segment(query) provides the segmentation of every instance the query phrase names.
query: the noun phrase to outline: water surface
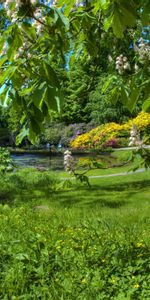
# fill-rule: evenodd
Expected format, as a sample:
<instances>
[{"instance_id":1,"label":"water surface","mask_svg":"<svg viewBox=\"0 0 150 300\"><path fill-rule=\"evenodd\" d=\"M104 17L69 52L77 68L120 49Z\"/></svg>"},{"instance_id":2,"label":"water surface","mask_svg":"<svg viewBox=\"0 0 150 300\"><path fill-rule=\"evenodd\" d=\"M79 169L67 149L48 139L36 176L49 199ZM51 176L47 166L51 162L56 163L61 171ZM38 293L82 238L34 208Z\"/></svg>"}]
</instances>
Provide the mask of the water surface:
<instances>
[{"instance_id":1,"label":"water surface","mask_svg":"<svg viewBox=\"0 0 150 300\"><path fill-rule=\"evenodd\" d=\"M63 157L62 155L56 156L49 156L42 154L34 154L22 153L20 154L11 154L13 161L17 167L29 167L42 168L54 170L62 170L63 168Z\"/></svg>"}]
</instances>

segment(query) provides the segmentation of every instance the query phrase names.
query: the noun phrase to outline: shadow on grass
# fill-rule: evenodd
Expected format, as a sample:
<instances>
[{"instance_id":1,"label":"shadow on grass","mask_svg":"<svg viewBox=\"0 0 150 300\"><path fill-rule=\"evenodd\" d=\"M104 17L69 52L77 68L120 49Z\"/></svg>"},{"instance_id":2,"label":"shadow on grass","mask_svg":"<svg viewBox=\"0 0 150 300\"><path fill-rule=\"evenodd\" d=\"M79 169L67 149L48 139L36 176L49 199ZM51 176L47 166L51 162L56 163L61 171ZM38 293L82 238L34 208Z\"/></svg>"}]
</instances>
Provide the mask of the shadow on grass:
<instances>
[{"instance_id":1,"label":"shadow on grass","mask_svg":"<svg viewBox=\"0 0 150 300\"><path fill-rule=\"evenodd\" d=\"M143 199L142 192L144 193L145 189L150 188L150 180L133 180L129 182L119 182L119 179L116 179L114 183L111 180L101 181L96 185L92 185L91 189L84 186L74 186L72 190L64 191L53 191L53 184L56 183L52 181L48 181L48 178L44 178L40 177L34 182L26 182L24 178L20 178L19 176L13 176L9 180L5 182L3 187L0 187L0 203L10 203L11 206L16 199L22 202L32 202L33 200L38 202L44 200L48 201L62 207L78 207L91 208L107 207L113 209L119 208L125 206L132 201L136 201L136 195L141 193L141 199Z\"/></svg>"},{"instance_id":2,"label":"shadow on grass","mask_svg":"<svg viewBox=\"0 0 150 300\"><path fill-rule=\"evenodd\" d=\"M141 180L133 181L135 180L128 182L124 182L122 183L118 181L113 184L106 183L106 185L104 186L93 185L92 187L92 191L94 188L94 190L98 189L96 190L113 191L119 191L117 192L129 190L134 190L135 194L138 190L140 190L144 188L150 187L150 180Z\"/></svg>"},{"instance_id":3,"label":"shadow on grass","mask_svg":"<svg viewBox=\"0 0 150 300\"><path fill-rule=\"evenodd\" d=\"M74 195L72 199L71 199L65 195L64 198L62 196L60 199L61 202L59 203L65 207L78 206L84 206L85 208L88 207L92 208L99 207L117 208L119 208L127 204L127 201L115 200L111 200L109 201L106 197L106 199L101 196L95 197L92 195L88 197L80 197L79 199L76 197Z\"/></svg>"},{"instance_id":4,"label":"shadow on grass","mask_svg":"<svg viewBox=\"0 0 150 300\"><path fill-rule=\"evenodd\" d=\"M136 201L137 197L137 193L141 195L141 200L143 200L142 192L143 194L147 188L150 188L150 180L142 180L140 181L133 181L122 183L117 182L110 184L107 182L106 184L100 183L100 185L93 185L91 189L83 187L77 188L74 190L66 192L67 191L61 192L57 192L56 201L59 201L59 204L64 207L78 206L83 207L87 207L91 208L98 207L119 208L126 205L132 201Z\"/></svg>"}]
</instances>

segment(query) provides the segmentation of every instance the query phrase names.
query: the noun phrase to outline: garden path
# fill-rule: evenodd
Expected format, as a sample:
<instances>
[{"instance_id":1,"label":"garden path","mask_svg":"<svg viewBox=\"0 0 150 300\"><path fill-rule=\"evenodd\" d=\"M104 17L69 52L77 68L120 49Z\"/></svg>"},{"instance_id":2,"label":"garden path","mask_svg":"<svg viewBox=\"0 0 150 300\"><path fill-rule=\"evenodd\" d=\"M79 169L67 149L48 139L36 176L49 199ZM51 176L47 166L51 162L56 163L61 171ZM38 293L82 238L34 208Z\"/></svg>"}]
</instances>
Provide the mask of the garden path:
<instances>
[{"instance_id":1,"label":"garden path","mask_svg":"<svg viewBox=\"0 0 150 300\"><path fill-rule=\"evenodd\" d=\"M89 179L92 178L90 179L94 178L92 179L97 178L104 178L113 177L120 176L124 176L132 174L139 173L147 171L145 168L141 168L135 171L122 172L118 173L103 175L98 175L88 176ZM74 177L70 177L72 178L67 177L69 178L61 178L65 180L68 179L66 180L70 179L74 180L76 178Z\"/></svg>"},{"instance_id":2,"label":"garden path","mask_svg":"<svg viewBox=\"0 0 150 300\"><path fill-rule=\"evenodd\" d=\"M142 169L139 169L135 171L122 172L118 173L103 175L99 175L87 176L90 178L104 178L107 177L105 178L110 177L121 176L125 176L131 174L144 172L147 170L144 168L140 168Z\"/></svg>"},{"instance_id":3,"label":"garden path","mask_svg":"<svg viewBox=\"0 0 150 300\"><path fill-rule=\"evenodd\" d=\"M136 147L126 147L122 148L115 148L115 151L119 151L128 150L135 150L138 148ZM150 145L144 145L144 148L150 149Z\"/></svg>"}]
</instances>

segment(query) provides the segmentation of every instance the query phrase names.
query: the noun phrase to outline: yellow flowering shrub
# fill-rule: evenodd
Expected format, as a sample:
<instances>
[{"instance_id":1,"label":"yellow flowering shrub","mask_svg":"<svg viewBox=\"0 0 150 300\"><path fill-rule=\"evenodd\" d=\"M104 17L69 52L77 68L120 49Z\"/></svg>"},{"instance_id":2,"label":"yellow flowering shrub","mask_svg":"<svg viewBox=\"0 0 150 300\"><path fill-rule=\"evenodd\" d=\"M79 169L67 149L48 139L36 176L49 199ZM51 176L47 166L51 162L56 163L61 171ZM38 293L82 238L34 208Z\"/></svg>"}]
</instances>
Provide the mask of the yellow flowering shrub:
<instances>
[{"instance_id":1,"label":"yellow flowering shrub","mask_svg":"<svg viewBox=\"0 0 150 300\"><path fill-rule=\"evenodd\" d=\"M123 125L129 126L129 129L131 129L132 125L135 124L138 128L140 132L144 131L146 128L146 127L150 125L150 113L146 113L142 111L142 112L139 113L137 117L132 120L130 120L125 124Z\"/></svg>"},{"instance_id":2,"label":"yellow flowering shrub","mask_svg":"<svg viewBox=\"0 0 150 300\"><path fill-rule=\"evenodd\" d=\"M118 124L113 122L104 124L97 127L93 129L86 133L80 135L74 139L71 143L71 147L75 149L85 149L98 148L115 147L122 146L121 142L124 138L124 143L128 144L128 139L132 125L135 124L138 128L139 132L143 133L150 124L150 113L140 112L137 117L131 120L130 120L123 124Z\"/></svg>"}]
</instances>

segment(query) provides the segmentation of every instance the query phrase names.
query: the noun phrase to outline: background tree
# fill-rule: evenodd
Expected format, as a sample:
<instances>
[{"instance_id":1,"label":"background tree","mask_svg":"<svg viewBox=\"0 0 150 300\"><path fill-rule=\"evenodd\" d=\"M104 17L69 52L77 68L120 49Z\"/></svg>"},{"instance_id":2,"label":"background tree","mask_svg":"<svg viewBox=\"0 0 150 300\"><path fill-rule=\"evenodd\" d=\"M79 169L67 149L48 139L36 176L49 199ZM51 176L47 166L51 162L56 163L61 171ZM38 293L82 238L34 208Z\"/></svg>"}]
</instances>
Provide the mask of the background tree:
<instances>
[{"instance_id":1,"label":"background tree","mask_svg":"<svg viewBox=\"0 0 150 300\"><path fill-rule=\"evenodd\" d=\"M0 146L2 146L6 144L9 144L10 137L10 133L8 127L7 117L6 108L3 108L1 105L0 107Z\"/></svg>"},{"instance_id":2,"label":"background tree","mask_svg":"<svg viewBox=\"0 0 150 300\"><path fill-rule=\"evenodd\" d=\"M1 97L3 103L6 101L12 101L12 105L17 109L21 106L23 114L20 119L22 130L17 139L18 143L26 134L33 143L43 128L42 123L52 110L60 110L62 99L61 93L62 87L55 68L53 68L54 62L59 66L65 66L66 62L66 57L72 53L69 65L70 75L73 66L76 64L84 65L85 61L90 63L95 73L100 66L103 70L106 66L110 75L103 88L101 93L105 93L109 87L112 100L114 103L121 100L128 108L132 112L134 109L137 101L141 95L145 101L142 107L148 111L150 102L149 97L150 84L149 77L149 64L150 60L149 53L149 44L144 39L140 40L143 28L149 26L149 11L150 5L149 1L135 0L129 3L123 0L115 0L111 1L107 0L100 1L96 0L82 2L70 0L61 0L53 6L45 1L32 1L26 0L8 1L1 1L1 16L0 30L1 34L0 43L0 70L1 74L0 85L4 87ZM111 59L112 63L106 62L108 55Z\"/></svg>"}]
</instances>

